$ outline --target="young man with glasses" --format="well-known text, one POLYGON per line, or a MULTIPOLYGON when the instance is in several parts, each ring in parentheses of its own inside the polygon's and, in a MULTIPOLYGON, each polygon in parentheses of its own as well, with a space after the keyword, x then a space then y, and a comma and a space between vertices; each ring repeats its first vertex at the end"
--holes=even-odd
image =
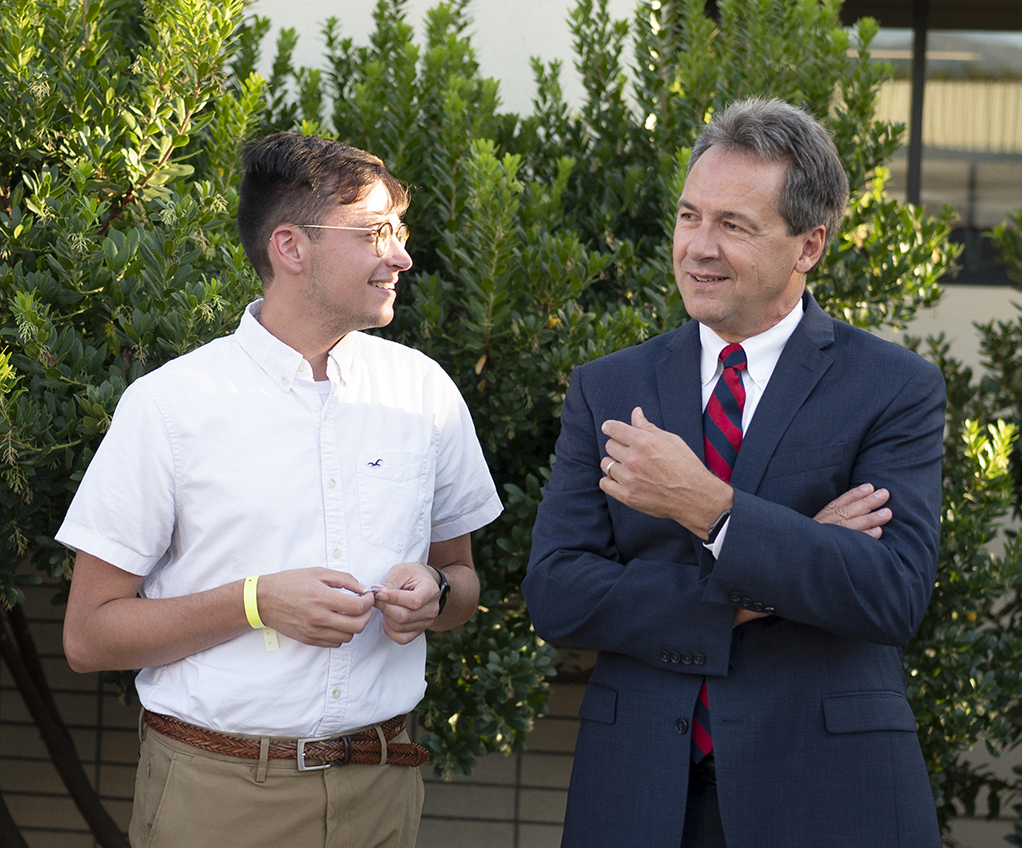
POLYGON ((139 668, 142 743, 129 837, 133 846, 413 846, 421 807, 423 749, 409 741, 404 716, 424 694, 425 632, 463 625, 476 609, 479 589, 468 534, 494 519, 502 510, 464 402, 451 380, 435 363, 412 349, 358 331, 391 322, 398 276, 413 264, 405 249, 407 193, 375 156, 333 141, 282 132, 246 146, 237 220, 242 243, 264 286, 264 298, 249 306, 236 333, 205 346, 139 379, 128 388, 57 537, 78 552, 65 623, 65 649, 76 671, 139 668))

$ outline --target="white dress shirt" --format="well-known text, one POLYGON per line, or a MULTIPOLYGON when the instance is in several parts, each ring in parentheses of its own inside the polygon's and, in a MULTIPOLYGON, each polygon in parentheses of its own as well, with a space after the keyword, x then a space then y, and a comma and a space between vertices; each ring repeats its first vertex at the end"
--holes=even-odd
MULTIPOLYGON (((330 351, 327 369, 330 389, 324 398, 309 363, 259 324, 260 300, 248 307, 236 334, 210 343, 134 382, 123 394, 110 429, 88 469, 56 539, 143 577, 144 596, 163 599, 198 592, 253 575, 314 566, 349 572, 366 586, 382 581, 394 563, 425 562, 431 542, 448 540, 486 525, 502 511, 465 403, 451 380, 436 363, 415 350, 363 333, 349 333, 330 351)), ((340 733, 410 711, 424 694, 425 636, 401 647, 383 634, 381 614, 375 610, 365 630, 339 649, 311 647, 281 636, 279 651, 266 651, 261 631, 255 630, 176 662, 141 671, 136 687, 144 707, 216 730, 262 735, 313 736, 340 733)))
MULTIPOLYGON (((746 395, 742 418, 742 433, 747 433, 752 419, 787 341, 803 317, 804 309, 801 298, 785 318, 764 332, 746 339, 740 343, 747 357, 747 367, 740 375, 746 395)), ((702 398, 702 407, 704 412, 723 369, 719 354, 729 343, 720 338, 712 329, 700 323, 702 398)), ((722 547, 730 519, 728 519, 712 544, 704 543, 716 559, 722 547)))

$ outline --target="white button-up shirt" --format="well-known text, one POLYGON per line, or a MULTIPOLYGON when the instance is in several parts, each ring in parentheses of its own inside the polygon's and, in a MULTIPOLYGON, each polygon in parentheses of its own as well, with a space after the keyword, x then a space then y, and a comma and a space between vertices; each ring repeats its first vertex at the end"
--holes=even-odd
MULTIPOLYGON (((143 592, 150 599, 188 595, 253 575, 316 566, 352 573, 365 586, 382 581, 396 562, 425 562, 431 542, 451 539, 488 524, 502 511, 466 406, 454 384, 436 363, 415 350, 364 333, 350 333, 329 352, 329 392, 315 382, 309 362, 258 324, 261 301, 249 306, 237 332, 181 357, 133 383, 122 396, 109 431, 89 467, 56 539, 144 578, 143 592)), ((329 735, 364 726, 412 709, 424 693, 425 637, 400 647, 383 633, 381 614, 376 610, 364 631, 339 649, 312 647, 280 636, 280 649, 267 652, 261 631, 253 631, 179 661, 141 671, 136 687, 144 707, 220 731, 287 736, 329 735)))

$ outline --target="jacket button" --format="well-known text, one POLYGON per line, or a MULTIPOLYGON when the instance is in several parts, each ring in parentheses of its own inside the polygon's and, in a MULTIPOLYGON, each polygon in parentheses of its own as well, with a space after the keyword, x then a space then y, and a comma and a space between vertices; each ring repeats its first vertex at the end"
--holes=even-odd
POLYGON ((771 606, 765 606, 762 611, 767 614, 772 616, 775 612, 775 608, 771 606))
POLYGON ((689 726, 688 721, 683 718, 678 718, 676 722, 676 729, 678 733, 683 735, 688 732, 689 726))
POLYGON ((696 665, 702 665, 706 663, 706 658, 704 654, 700 653, 697 653, 693 655, 693 660, 696 665))
POLYGON ((765 606, 761 603, 757 602, 752 605, 752 610, 756 612, 762 612, 765 606))
POLYGON ((739 602, 742 598, 742 594, 738 591, 731 591, 728 596, 729 600, 732 602, 739 602))
POLYGON ((741 600, 741 607, 748 609, 752 607, 753 603, 752 599, 744 596, 741 600))
POLYGON ((662 662, 667 663, 671 662, 671 653, 666 650, 662 650, 660 654, 660 658, 662 662))
POLYGON ((693 660, 693 656, 690 652, 686 652, 681 655, 681 659, 682 663, 687 665, 692 664, 693 660))
POLYGON ((671 662, 674 664, 679 664, 682 660, 682 655, 678 652, 673 652, 671 655, 671 662))

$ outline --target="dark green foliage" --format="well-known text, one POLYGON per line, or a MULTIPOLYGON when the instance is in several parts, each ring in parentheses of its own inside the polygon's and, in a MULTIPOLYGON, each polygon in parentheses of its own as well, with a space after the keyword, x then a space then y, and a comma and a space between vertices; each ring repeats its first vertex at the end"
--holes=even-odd
POLYGON ((38 576, 21 567, 29 560, 52 575, 67 574, 71 556, 51 540, 71 496, 127 382, 159 364, 231 329, 254 286, 232 236, 233 172, 237 142, 248 130, 249 114, 261 106, 257 85, 247 88, 248 103, 223 98, 223 67, 241 11, 240 0, 214 6, 197 0, 154 5, 152 18, 135 2, 37 4, 28 0, 13 0, 0 11, 0 57, 3 64, 0 109, 6 117, 0 132, 0 373, 0 601, 8 605, 21 599, 18 583, 38 576), (204 136, 203 172, 197 172, 183 152, 198 133, 204 136))

